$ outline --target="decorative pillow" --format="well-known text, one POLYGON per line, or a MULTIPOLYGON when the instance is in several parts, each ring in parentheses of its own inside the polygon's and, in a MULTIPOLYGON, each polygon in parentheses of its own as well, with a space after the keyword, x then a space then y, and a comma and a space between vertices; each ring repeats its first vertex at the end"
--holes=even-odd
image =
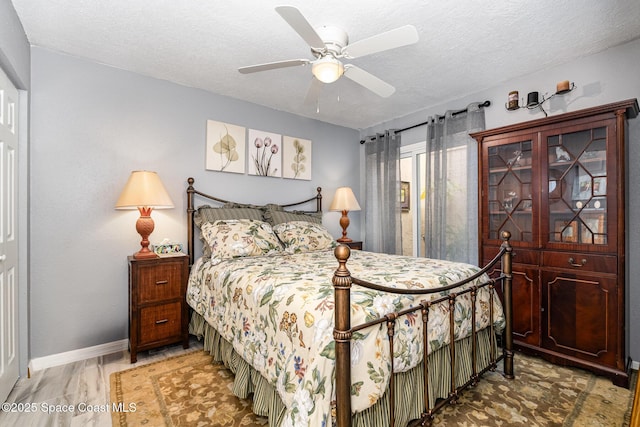
POLYGON ((280 223, 273 227, 274 232, 283 243, 285 247, 285 251, 292 254, 296 253, 316 251, 334 248, 337 244, 326 228, 320 224, 307 221, 289 221, 291 222, 280 223))
POLYGON ((276 205, 267 205, 264 214, 264 220, 274 226, 281 223, 296 221, 304 221, 318 224, 322 224, 322 212, 285 211, 282 207, 276 205))
POLYGON ((225 207, 219 208, 203 205, 198 208, 194 214, 194 222, 198 227, 202 227, 203 224, 207 222, 213 223, 218 220, 237 219, 252 219, 262 221, 263 217, 262 216, 263 212, 261 209, 252 207, 235 207, 227 208, 225 207))
POLYGON ((218 263, 226 259, 249 256, 270 255, 281 251, 282 247, 270 225, 262 221, 247 219, 218 220, 213 223, 205 223, 202 227, 202 235, 211 251, 211 259, 213 263, 218 263))
POLYGON ((202 228, 204 223, 213 223, 218 220, 241 219, 252 219, 262 221, 263 219, 263 212, 260 208, 245 206, 239 206, 227 207, 227 205, 221 208, 204 205, 198 208, 194 214, 194 224, 199 227, 201 231, 200 239, 203 241, 203 256, 207 258, 211 256, 210 246, 206 242, 202 234, 202 228))

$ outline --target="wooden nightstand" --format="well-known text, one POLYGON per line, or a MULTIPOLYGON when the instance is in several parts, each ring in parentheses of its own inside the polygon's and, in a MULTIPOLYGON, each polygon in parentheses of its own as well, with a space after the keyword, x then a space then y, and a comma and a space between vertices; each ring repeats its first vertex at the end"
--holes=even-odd
POLYGON ((353 241, 349 242, 341 242, 346 245, 351 249, 360 250, 362 250, 363 244, 363 242, 361 241, 353 241))
POLYGON ((132 256, 128 256, 129 274, 129 343, 132 363, 136 362, 138 352, 178 342, 182 342, 184 349, 189 348, 188 325, 188 307, 186 301, 186 291, 188 276, 188 255, 178 255, 147 259, 135 260, 132 256))

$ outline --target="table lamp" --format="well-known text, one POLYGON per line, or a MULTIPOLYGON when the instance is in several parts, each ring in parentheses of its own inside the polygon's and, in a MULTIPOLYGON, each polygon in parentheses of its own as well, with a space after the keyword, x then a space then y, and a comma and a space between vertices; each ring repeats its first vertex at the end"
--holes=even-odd
POLYGON ((343 243, 352 241, 353 240, 347 237, 347 231, 350 221, 348 217, 348 211, 358 211, 361 209, 351 188, 349 187, 341 187, 337 189, 330 207, 330 211, 342 211, 342 215, 340 219, 340 224, 342 228, 342 237, 337 239, 337 241, 343 243))
POLYGON ((115 206, 116 209, 139 209, 140 215, 136 223, 136 229, 142 238, 141 242, 141 249, 133 255, 135 259, 154 258, 158 256, 149 249, 149 237, 154 229, 154 222, 151 216, 152 209, 165 209, 174 207, 173 203, 165 188, 156 172, 146 171, 133 171, 130 176, 122 192, 119 197, 115 206))

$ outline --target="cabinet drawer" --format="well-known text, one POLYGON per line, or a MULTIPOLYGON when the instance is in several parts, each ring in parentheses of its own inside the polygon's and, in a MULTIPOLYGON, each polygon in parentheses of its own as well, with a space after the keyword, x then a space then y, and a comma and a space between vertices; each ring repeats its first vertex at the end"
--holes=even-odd
POLYGON ((167 304, 142 308, 140 311, 140 345, 150 343, 171 337, 180 335, 181 331, 181 302, 175 302, 167 304))
POLYGON ((160 301, 168 299, 177 298, 181 297, 182 277, 182 263, 164 263, 162 264, 144 266, 140 266, 138 270, 138 303, 141 304, 149 302, 160 301))
POLYGON ((601 273, 617 274, 617 257, 609 255, 561 252, 548 252, 543 252, 542 259, 543 266, 570 269, 578 271, 591 271, 601 273))

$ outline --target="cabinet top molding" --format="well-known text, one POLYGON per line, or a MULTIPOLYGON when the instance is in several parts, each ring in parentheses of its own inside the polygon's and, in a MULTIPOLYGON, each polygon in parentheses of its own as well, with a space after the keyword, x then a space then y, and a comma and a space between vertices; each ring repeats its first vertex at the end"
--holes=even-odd
POLYGON ((499 134, 503 134, 532 128, 585 117, 589 117, 601 114, 614 113, 620 110, 625 110, 626 118, 635 118, 640 111, 637 99, 636 98, 623 101, 560 114, 543 118, 514 124, 473 133, 469 136, 479 141, 487 137, 499 134))

